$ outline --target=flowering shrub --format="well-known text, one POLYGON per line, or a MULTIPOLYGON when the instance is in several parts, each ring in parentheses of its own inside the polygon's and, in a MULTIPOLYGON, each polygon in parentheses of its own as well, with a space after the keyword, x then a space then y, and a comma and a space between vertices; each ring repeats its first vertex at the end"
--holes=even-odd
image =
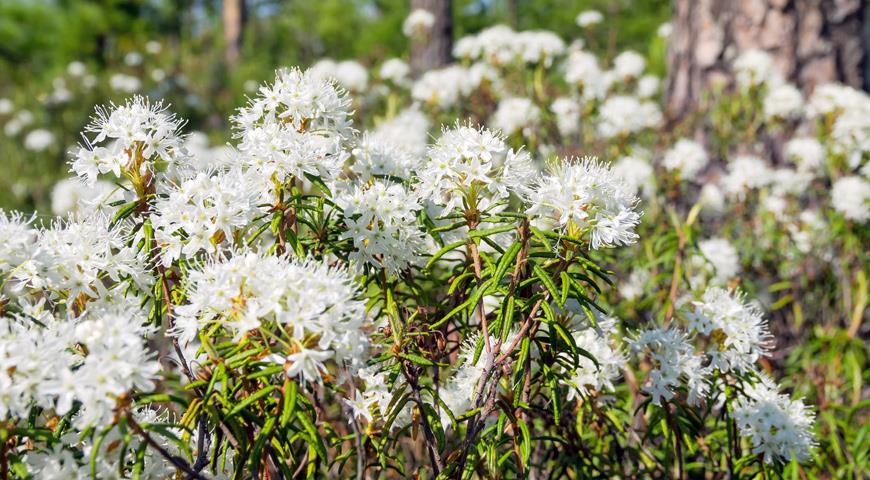
MULTIPOLYGON (((548 32, 516 32, 499 25, 457 42, 455 55, 464 61, 410 80, 401 60, 390 59, 373 81, 359 64, 322 62, 313 70, 282 69, 233 115, 234 139, 226 150, 205 149, 182 133, 184 123, 162 103, 137 96, 125 103, 98 108, 70 162, 76 178, 59 187, 72 213, 51 223, 16 213, 0 213, 0 476, 19 478, 224 478, 367 477, 496 478, 535 475, 554 477, 754 477, 795 472, 818 457, 814 407, 786 392, 772 378, 778 341, 769 320, 794 304, 793 318, 824 313, 845 297, 849 350, 867 304, 866 253, 862 248, 868 217, 868 97, 836 84, 818 88, 806 105, 801 92, 783 81, 764 52, 748 51, 733 61, 738 85, 713 100, 710 117, 656 140, 664 118, 655 98, 658 84, 637 52, 622 52, 606 70, 595 55, 548 32), (774 160, 753 141, 789 132, 774 160), (386 111, 376 126, 354 115, 355 106, 386 111), (826 292, 807 284, 810 273, 833 283, 826 292), (813 295, 817 310, 804 312, 793 299, 813 295)), ((433 22, 419 10, 404 25, 409 35, 424 34, 433 22)), ((601 16, 587 11, 576 22, 593 27, 601 16)))

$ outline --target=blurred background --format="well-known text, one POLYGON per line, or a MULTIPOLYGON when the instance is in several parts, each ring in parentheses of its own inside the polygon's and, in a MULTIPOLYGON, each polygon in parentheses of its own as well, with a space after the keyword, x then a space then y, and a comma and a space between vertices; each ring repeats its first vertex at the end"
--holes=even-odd
MULTIPOLYGON (((229 139, 227 117, 264 81, 272 78, 276 67, 293 65, 308 66, 322 58, 355 59, 368 68, 379 66, 386 59, 396 57, 410 61, 411 43, 401 27, 413 6, 407 0, 4 0, 0 2, 0 132, 0 159, 4 173, 0 178, 0 208, 49 211, 52 184, 69 175, 65 153, 79 141, 79 133, 92 113, 94 105, 121 101, 135 93, 172 103, 172 110, 189 121, 186 132, 202 132, 197 141, 222 144, 229 139)), ((449 5, 451 24, 447 35, 456 39, 500 22, 521 30, 547 28, 569 41, 582 33, 575 21, 578 12, 596 8, 608 19, 596 29, 583 31, 585 41, 606 57, 630 47, 649 57, 649 72, 664 74, 664 43, 655 31, 672 16, 670 2, 663 0, 461 0, 430 2, 449 5)))

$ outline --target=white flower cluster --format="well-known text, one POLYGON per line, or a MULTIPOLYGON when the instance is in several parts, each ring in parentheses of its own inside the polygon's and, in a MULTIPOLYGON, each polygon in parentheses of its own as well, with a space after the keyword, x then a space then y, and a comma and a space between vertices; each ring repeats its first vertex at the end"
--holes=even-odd
MULTIPOLYGON (((725 285, 735 277, 740 271, 740 260, 737 251, 729 241, 723 238, 715 237, 699 241, 698 246, 701 255, 692 257, 691 263, 700 270, 699 274, 709 274, 711 284, 720 285, 725 285)), ((699 283, 699 279, 693 279, 693 284, 699 283)))
POLYGON ((8 213, 0 209, 0 274, 5 274, 18 267, 29 257, 39 234, 29 226, 36 217, 24 218, 22 214, 14 212, 8 213))
POLYGON ((541 64, 546 67, 551 66, 555 58, 563 54, 565 50, 565 43, 559 36, 552 32, 542 30, 517 32, 505 25, 496 25, 482 30, 476 35, 472 35, 461 38, 454 47, 453 54, 458 58, 484 61, 494 66, 505 67, 517 62, 532 64, 541 64))
POLYGON ((340 238, 352 240, 355 250, 350 256, 351 261, 369 264, 395 273, 419 262, 421 253, 425 248, 424 235, 416 221, 417 212, 423 208, 414 192, 409 192, 402 184, 390 184, 380 181, 356 186, 352 190, 339 195, 336 199, 336 203, 342 210, 346 227, 340 238))
POLYGON ((580 131, 580 124, 582 107, 578 101, 570 97, 557 97, 550 106, 550 109, 556 118, 557 127, 561 135, 565 137, 576 134, 580 131))
POLYGON ((329 58, 325 58, 320 60, 310 67, 309 71, 312 76, 324 80, 332 79, 344 88, 351 92, 357 93, 361 93, 365 92, 368 86, 368 71, 360 63, 353 60, 346 60, 337 62, 329 58))
POLYGON ((741 53, 733 62, 733 68, 735 72, 738 85, 742 88, 746 89, 766 84, 775 85, 782 83, 782 76, 774 62, 772 56, 765 51, 758 49, 750 49, 741 53))
POLYGON ((641 218, 636 209, 637 199, 616 176, 613 171, 593 158, 588 157, 580 160, 568 160, 554 166, 551 173, 540 177, 526 197, 531 207, 526 212, 535 216, 535 222, 548 222, 559 227, 569 235, 578 238, 588 233, 590 246, 594 249, 632 244, 638 237, 634 230, 641 218))
POLYGON ((254 333, 262 325, 276 326, 287 333, 287 350, 273 355, 270 359, 284 364, 287 377, 298 377, 307 382, 321 382, 326 361, 331 359, 342 364, 359 365, 367 346, 367 336, 361 331, 366 317, 363 302, 357 299, 357 288, 347 271, 315 260, 292 260, 287 257, 240 251, 228 259, 210 261, 189 274, 188 303, 177 307, 176 329, 173 333, 183 343, 189 343, 197 337, 199 331, 218 323, 234 334, 236 340, 254 333))
POLYGON ((858 176, 847 176, 841 178, 834 182, 831 193, 831 200, 833 207, 847 218, 860 223, 867 222, 870 218, 870 181, 858 176))
POLYGON ((807 408, 801 400, 791 400, 788 395, 780 394, 777 387, 771 380, 764 377, 756 385, 748 387, 745 396, 738 400, 734 413, 735 420, 742 435, 750 439, 754 453, 763 455, 766 463, 777 461, 788 462, 792 460, 805 461, 810 458, 810 454, 816 443, 813 433, 814 414, 807 408))
POLYGON ((183 122, 167 111, 161 102, 152 103, 144 97, 137 96, 120 106, 112 105, 110 109, 97 108, 96 114, 84 131, 94 134, 93 138, 85 137, 85 145, 79 148, 71 165, 74 172, 87 180, 89 184, 94 184, 100 174, 111 173, 116 179, 126 175, 145 177, 149 172, 154 172, 154 163, 160 160, 171 163, 184 157, 180 132, 183 122))
POLYGON ((580 90, 581 97, 586 100, 601 99, 605 96, 609 88, 609 80, 606 79, 599 63, 597 56, 590 52, 579 49, 575 49, 570 51, 563 64, 565 81, 572 85, 577 85, 580 90))
POLYGON ((743 295, 738 292, 730 292, 721 288, 713 287, 705 291, 700 301, 693 302, 694 310, 687 315, 690 330, 710 338, 706 352, 711 366, 723 372, 737 371, 742 372, 752 371, 758 359, 769 354, 772 338, 761 312, 756 306, 746 303, 743 295))
POLYGON ((73 422, 79 429, 110 424, 115 406, 130 390, 151 391, 159 368, 142 340, 151 331, 140 322, 147 316, 137 305, 139 298, 113 299, 104 297, 89 304, 78 317, 56 318, 45 298, 34 303, 25 298, 20 299, 22 313, 13 318, 0 316, 0 399, 0 417, 26 418, 33 403, 60 415, 65 415, 77 406, 73 422))
POLYGON ((411 71, 408 63, 399 58, 391 58, 383 62, 379 70, 379 75, 381 79, 391 82, 396 86, 407 87, 410 85, 410 75, 411 71))
POLYGON ((502 200, 506 200, 511 193, 522 193, 535 174, 529 154, 523 151, 518 152, 509 148, 501 136, 488 130, 467 125, 458 125, 444 131, 435 144, 430 147, 427 161, 419 171, 421 197, 443 208, 443 212, 449 212, 466 202, 469 208, 485 210, 502 200))
POLYGON ((804 107, 804 99, 802 93, 794 85, 783 83, 783 84, 772 86, 767 93, 763 101, 762 107, 765 115, 768 119, 779 120, 791 120, 800 118, 804 107))
POLYGON ((683 138, 677 141, 672 148, 665 153, 662 163, 665 168, 669 171, 678 171, 681 179, 685 181, 690 181, 696 179, 698 175, 707 165, 709 161, 708 155, 703 145, 692 140, 683 138))
POLYGON ((744 200, 749 191, 758 189, 769 185, 773 179, 773 172, 765 161, 754 155, 740 155, 733 159, 728 165, 728 173, 722 178, 721 182, 726 194, 738 200, 744 200))
MULTIPOLYGON (((410 107, 400 112, 396 116, 381 123, 371 134, 370 138, 381 145, 390 144, 408 153, 412 157, 407 160, 409 165, 418 163, 418 159, 424 156, 428 147, 430 123, 428 118, 416 107, 410 107)), ((397 171, 392 171, 392 175, 400 176, 397 171)))
POLYGON ((467 68, 459 65, 451 65, 441 69, 431 70, 424 73, 412 86, 411 95, 413 99, 419 102, 443 109, 448 109, 458 104, 460 100, 467 97, 485 83, 492 84, 498 80, 498 75, 491 66, 481 63, 476 63, 467 68))
POLYGON ((602 13, 596 10, 585 10, 578 14, 575 20, 576 24, 581 27, 587 27, 601 23, 605 19, 602 13))
MULTIPOLYGON (((115 283, 130 278, 136 287, 147 287, 153 281, 146 271, 148 263, 147 255, 128 244, 129 237, 123 225, 110 228, 110 221, 106 216, 97 214, 79 220, 57 221, 49 228, 35 231, 35 242, 24 250, 29 252, 26 258, 12 270, 13 287, 19 290, 34 289, 43 291, 53 299, 62 296, 72 301, 82 296, 86 298, 99 298, 107 294, 109 288, 124 288, 121 284, 107 284, 104 280, 109 279, 115 283)), ((23 237, 31 239, 34 233, 23 237)))
POLYGON ((238 239, 237 233, 243 232, 252 224, 254 219, 267 213, 263 205, 268 204, 270 184, 253 170, 247 171, 236 167, 214 173, 206 171, 197 173, 180 181, 177 185, 167 184, 165 194, 154 201, 152 223, 155 228, 155 238, 159 246, 163 265, 167 267, 182 256, 192 257, 200 251, 216 253, 220 245, 234 245, 238 239))
POLYGON ((618 379, 627 361, 626 356, 618 349, 616 341, 618 332, 615 318, 599 318, 596 326, 590 325, 584 314, 580 310, 576 300, 567 301, 565 309, 571 314, 572 328, 571 333, 577 347, 582 349, 593 357, 595 361, 584 355, 579 355, 579 360, 569 379, 562 382, 571 387, 567 396, 568 401, 581 397, 587 397, 593 392, 614 391, 614 381, 618 379))
POLYGON ((239 161, 247 167, 257 171, 267 179, 275 175, 282 183, 290 178, 303 179, 306 174, 319 176, 326 180, 334 179, 341 169, 349 154, 343 149, 343 140, 351 133, 350 100, 346 92, 330 80, 320 78, 309 71, 303 72, 296 68, 278 70, 275 83, 259 88, 260 95, 238 111, 233 119, 240 141, 238 145, 239 161))
POLYGON ((515 97, 501 100, 489 124, 494 128, 501 130, 504 134, 509 136, 521 131, 526 137, 531 134, 540 120, 541 114, 540 108, 527 98, 515 97))
POLYGON ((817 174, 822 172, 825 166, 827 154, 824 147, 819 141, 814 138, 808 137, 795 137, 787 142, 784 147, 784 156, 796 164, 799 171, 817 174))
POLYGON ((600 109, 600 118, 598 126, 598 132, 603 138, 624 137, 656 126, 661 122, 662 114, 657 104, 651 101, 642 101, 636 97, 627 95, 616 95, 605 100, 600 109))
POLYGON ((409 37, 425 37, 434 25, 436 20, 434 14, 425 9, 418 8, 412 11, 405 19, 402 26, 402 30, 405 35, 409 37))
POLYGON ((691 404, 696 404, 707 395, 710 386, 706 377, 710 373, 710 369, 703 366, 703 358, 697 354, 685 334, 675 327, 654 329, 642 331, 632 343, 632 350, 639 355, 646 355, 653 367, 647 376, 647 381, 641 389, 651 396, 652 403, 657 405, 674 397, 676 389, 682 384, 681 378, 685 379, 687 390, 687 401, 691 404))
MULTIPOLYGON (((98 445, 88 439, 79 439, 77 435, 71 433, 62 436, 51 450, 29 451, 24 458, 29 472, 35 478, 56 480, 93 477, 92 468, 97 478, 117 478, 140 449, 144 449, 144 464, 138 477, 144 480, 161 480, 172 477, 176 471, 174 466, 154 449, 145 449, 144 441, 138 437, 130 438, 124 455, 117 451, 117 446, 124 441, 124 434, 118 429, 111 429, 98 445)), ((132 413, 138 423, 146 425, 168 423, 170 415, 148 408, 136 408, 132 413)), ((167 451, 174 452, 179 449, 163 437, 156 435, 156 441, 167 451)), ((225 479, 224 475, 216 475, 214 479, 225 479)))

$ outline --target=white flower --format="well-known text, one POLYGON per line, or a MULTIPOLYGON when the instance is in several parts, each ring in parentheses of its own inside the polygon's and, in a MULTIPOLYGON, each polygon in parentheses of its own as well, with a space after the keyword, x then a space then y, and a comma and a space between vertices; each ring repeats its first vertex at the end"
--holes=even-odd
POLYGON ((622 158, 613 165, 612 170, 615 176, 621 180, 629 191, 635 195, 643 193, 644 197, 651 195, 654 189, 654 185, 653 181, 654 175, 653 167, 645 160, 637 156, 627 156, 622 158))
POLYGON ((168 266, 182 255, 192 257, 202 250, 211 253, 217 252, 220 246, 236 244, 238 235, 253 224, 255 219, 266 214, 266 209, 260 206, 268 203, 269 181, 252 171, 245 172, 236 167, 228 170, 213 173, 199 172, 174 184, 169 184, 154 204, 152 219, 157 244, 161 247, 160 254, 163 265, 168 266))
POLYGON ((4 97, 5 98, 0 98, 0 115, 7 115, 13 112, 14 108, 13 102, 9 99, 4 97))
POLYGON ((315 63, 309 70, 310 74, 315 78, 322 80, 333 80, 346 89, 352 92, 361 93, 367 89, 368 83, 368 71, 359 63, 352 60, 348 60, 337 62, 329 58, 325 58, 315 63))
POLYGON ((722 288, 715 287, 705 290, 701 300, 692 302, 694 307, 687 315, 690 330, 710 338, 706 352, 710 360, 710 365, 723 372, 745 372, 754 371, 756 362, 760 357, 768 355, 772 345, 772 336, 768 329, 767 323, 758 307, 745 302, 745 297, 739 292, 730 292, 722 288))
POLYGON ((658 26, 656 32, 658 37, 665 39, 669 38, 673 32, 673 26, 670 22, 666 22, 658 26))
POLYGON ((402 26, 402 32, 408 37, 417 37, 426 36, 435 24, 436 19, 434 14, 427 10, 418 8, 412 11, 405 19, 402 26))
POLYGON ((137 66, 141 64, 143 60, 143 57, 141 53, 133 51, 134 52, 128 52, 124 57, 124 63, 129 66, 137 66))
POLYGON ((722 185, 727 195, 741 200, 744 199, 748 190, 761 188, 771 183, 773 179, 773 172, 768 166, 764 160, 752 155, 742 155, 737 157, 728 164, 728 172, 722 179, 722 185))
MULTIPOLYGON (((371 395, 367 396, 362 394, 359 390, 356 390, 352 398, 348 399, 341 399, 350 410, 353 418, 364 418, 368 423, 372 422, 373 418, 371 411, 371 407, 377 402, 377 398, 371 395)), ((349 423, 353 420, 349 419, 349 423)))
POLYGON ((550 110, 555 115, 557 127, 562 136, 570 136, 580 131, 580 124, 581 106, 578 101, 570 97, 557 97, 550 106, 550 110))
POLYGON ((568 56, 564 64, 564 78, 567 83, 580 86, 582 98, 586 100, 597 99, 602 99, 605 95, 607 91, 607 86, 603 80, 603 74, 596 56, 589 52, 581 50, 573 50, 568 56))
POLYGON ((673 398, 676 390, 681 385, 681 378, 685 378, 688 389, 688 402, 693 405, 706 396, 709 389, 709 382, 707 378, 711 372, 710 368, 702 366, 702 359, 697 356, 693 347, 683 332, 673 326, 666 329, 650 329, 641 332, 631 344, 633 350, 637 353, 646 356, 653 365, 641 390, 651 396, 652 404, 661 405, 663 400, 667 401, 673 398))
POLYGON ((84 76, 87 70, 85 64, 79 61, 74 61, 69 63, 67 67, 67 73, 74 77, 79 77, 84 76))
POLYGON ((788 120, 800 117, 804 104, 804 99, 802 93, 794 85, 785 83, 777 86, 772 86, 767 93, 763 101, 763 109, 765 116, 769 119, 779 119, 788 120))
POLYGON ((713 281, 719 284, 725 284, 733 278, 739 273, 740 269, 739 257, 736 250, 728 240, 716 237, 700 241, 698 246, 703 258, 713 268, 714 274, 713 281))
POLYGON ((458 41, 454 48, 454 55, 458 58, 462 58, 480 60, 494 66, 503 67, 519 62, 533 64, 541 64, 546 67, 550 66, 556 57, 561 55, 565 49, 565 43, 559 36, 550 31, 536 30, 517 32, 505 25, 496 25, 484 29, 476 35, 464 37, 458 41))
MULTIPOLYGON (((571 387, 567 396, 568 402, 580 396, 587 396, 592 392, 600 392, 614 389, 614 382, 619 376, 627 361, 625 357, 615 345, 617 336, 616 319, 612 318, 599 318, 596 327, 589 325, 584 313, 576 313, 580 306, 575 303, 576 309, 572 311, 572 319, 576 328, 572 333, 576 346, 588 352, 595 360, 591 359, 584 355, 579 355, 579 360, 576 368, 572 371, 569 379, 561 382, 571 387)), ((571 310, 572 304, 566 304, 566 309, 571 310)))
POLYGON ((320 382, 325 360, 333 359, 340 364, 359 365, 369 341, 362 329, 366 317, 364 302, 357 299, 358 288, 346 271, 315 260, 293 260, 287 257, 240 251, 227 260, 210 261, 189 273, 188 304, 177 307, 178 323, 172 333, 184 344, 196 337, 198 331, 219 324, 238 340, 250 330, 263 328, 289 335, 285 340, 294 346, 293 350, 275 354, 273 360, 284 364, 288 376, 299 376, 306 382, 320 382))
POLYGON ((526 197, 531 206, 526 213, 539 217, 534 221, 554 224, 574 238, 588 233, 590 246, 594 249, 632 244, 639 238, 634 230, 641 218, 636 209, 637 199, 616 176, 614 172, 593 158, 586 157, 580 160, 567 160, 555 165, 550 173, 540 177, 526 197))
POLYGON ((75 213, 89 213, 101 209, 113 201, 122 199, 123 190, 111 183, 98 180, 93 185, 89 185, 77 177, 62 180, 55 184, 51 193, 51 205, 52 213, 59 216, 75 213))
POLYGON ((352 240, 355 249, 350 255, 351 260, 385 269, 391 273, 396 273, 420 261, 420 252, 424 251, 424 235, 416 221, 417 212, 423 208, 415 194, 407 191, 400 183, 391 185, 378 180, 365 185, 355 186, 352 190, 337 196, 336 203, 341 209, 345 219, 346 229, 340 238, 352 240))
POLYGON ((653 98, 659 91, 661 82, 658 76, 648 74, 643 76, 638 80, 637 91, 637 96, 640 98, 653 98))
POLYGON ((338 175, 349 154, 344 149, 343 142, 351 133, 350 100, 345 90, 335 85, 331 80, 320 78, 310 71, 303 72, 297 69, 282 69, 277 72, 275 82, 261 87, 259 96, 249 102, 247 106, 239 109, 233 119, 240 141, 238 147, 241 162, 247 167, 255 169, 267 179, 276 174, 279 181, 304 178, 306 174, 318 176, 329 182, 338 175))
POLYGON ((579 13, 575 20, 576 24, 581 27, 588 27, 600 23, 605 19, 602 13, 596 10, 587 10, 579 13))
POLYGON ((866 101, 845 111, 836 118, 831 130, 831 149, 833 153, 839 154, 845 157, 850 168, 858 168, 864 161, 866 165, 870 148, 870 97, 865 97, 866 101))
POLYGON ((124 285, 112 285, 107 279, 117 282, 124 278, 130 278, 141 288, 146 288, 153 281, 146 274, 148 252, 139 251, 135 246, 128 246, 130 235, 123 224, 109 228, 111 221, 106 215, 95 214, 85 218, 54 222, 51 227, 39 230, 36 242, 29 257, 14 273, 14 278, 28 288, 46 290, 52 298, 62 295, 68 298, 75 298, 82 294, 92 298, 98 298, 104 295, 108 288, 122 288, 124 285))
POLYGON ((842 214, 849 219, 861 223, 866 222, 870 217, 870 182, 858 176, 847 176, 841 178, 834 182, 831 192, 831 202, 834 209, 842 214))
POLYGON ((149 40, 145 45, 145 50, 150 54, 155 55, 159 53, 162 49, 162 45, 159 41, 155 40, 149 40))
POLYGON ((414 157, 413 164, 417 164, 424 155, 428 146, 430 121, 417 107, 409 107, 394 117, 381 123, 369 136, 372 141, 383 145, 388 144, 401 149, 414 157))
POLYGON ((646 65, 646 62, 643 56, 634 51, 626 50, 618 55, 613 61, 613 66, 614 70, 619 77, 623 79, 636 79, 640 77, 646 65))
POLYGON ((172 163, 184 158, 180 130, 184 122, 168 112, 161 102, 153 103, 143 97, 137 96, 120 106, 112 105, 108 108, 98 107, 90 124, 85 127, 85 132, 93 135, 89 137, 85 136, 85 144, 79 148, 71 164, 72 170, 90 184, 95 183, 99 174, 111 173, 116 179, 126 175, 136 175, 141 176, 154 171, 155 163, 159 161, 172 163))
POLYGON ((22 263, 29 257, 37 239, 37 231, 30 226, 35 217, 26 219, 19 213, 12 212, 8 213, 0 209, 0 274, 4 274, 22 263))
POLYGON ((391 177, 399 179, 410 179, 417 170, 422 160, 415 151, 400 143, 394 143, 389 135, 365 133, 356 146, 352 151, 353 161, 349 168, 362 180, 366 181, 374 176, 381 177, 391 177))
POLYGON ((463 98, 468 96, 480 87, 483 82, 493 82, 497 80, 498 75, 490 66, 478 63, 468 68, 457 65, 451 65, 441 69, 426 71, 414 84, 410 93, 413 99, 422 103, 443 109, 447 109, 454 106, 463 98))
POLYGON ((776 67, 770 54, 762 50, 756 49, 750 49, 743 52, 737 57, 733 63, 733 68, 736 73, 737 83, 742 88, 747 88, 765 84, 776 84, 781 82, 781 75, 776 67))
POLYGON ((29 132, 24 139, 24 145, 26 149, 37 152, 43 151, 49 148, 55 141, 54 134, 45 129, 36 129, 29 132))
POLYGON ((784 154, 786 158, 794 162, 800 171, 817 173, 821 173, 824 167, 826 159, 826 152, 824 147, 819 141, 814 138, 808 137, 799 137, 789 140, 784 147, 784 154))
POLYGON ((520 132, 527 135, 533 132, 540 119, 541 113, 539 107, 533 103, 530 99, 517 97, 518 98, 508 98, 501 100, 490 122, 491 127, 501 130, 504 134, 509 136, 515 133, 520 132))
POLYGON ((645 284, 650 280, 650 275, 648 271, 639 269, 633 269, 626 281, 619 283, 619 293, 621 297, 629 301, 633 301, 641 297, 644 293, 645 284))
POLYGON ((781 462, 785 463, 794 459, 800 462, 808 460, 816 442, 812 431, 814 416, 801 400, 791 400, 788 395, 778 393, 778 388, 772 380, 764 377, 757 385, 746 388, 745 396, 737 400, 734 412, 734 418, 743 436, 749 438, 755 454, 762 454, 766 463, 781 462))
POLYGON ((641 101, 634 96, 622 95, 617 95, 607 99, 600 108, 600 118, 598 126, 598 133, 607 139, 619 136, 624 136, 657 126, 662 118, 661 112, 656 104, 650 101, 641 101))
POLYGON ((565 44, 563 40, 553 32, 542 30, 535 31, 523 31, 514 36, 514 40, 515 45, 512 48, 517 51, 519 56, 523 62, 531 64, 542 64, 546 67, 551 66, 555 58, 563 53, 565 49, 565 44))
POLYGON ((137 77, 128 75, 121 73, 116 73, 111 76, 109 80, 110 89, 120 92, 129 94, 137 92, 141 89, 141 82, 137 77))
MULTIPOLYGON (((458 363, 458 367, 453 374, 444 383, 439 392, 439 396, 454 417, 458 417, 466 413, 473 405, 475 393, 484 371, 484 366, 490 362, 492 353, 482 350, 475 361, 476 347, 482 335, 480 332, 474 332, 467 337, 460 346, 458 363)), ((450 417, 446 412, 441 412, 441 424, 446 428, 452 424, 450 417)), ((509 334, 506 344, 510 343, 513 337, 509 334)), ((491 337, 491 343, 495 345, 496 339, 491 337)))
POLYGON ((712 216, 718 215, 724 212, 726 204, 725 196, 721 188, 720 188, 714 183, 706 183, 701 189, 698 200, 702 207, 702 213, 712 216))
POLYGON ((410 67, 406 62, 398 58, 390 58, 381 65, 379 72, 380 77, 385 80, 389 81, 398 86, 406 87, 410 85, 410 81, 409 77, 410 73, 410 67))
POLYGON ((830 83, 817 86, 813 91, 810 97, 807 109, 807 113, 808 117, 813 118, 829 115, 838 115, 846 111, 851 110, 857 107, 860 109, 864 107, 870 99, 867 94, 852 87, 836 83, 830 83))
POLYGON ((483 211, 499 201, 507 199, 512 192, 522 193, 535 175, 528 152, 510 150, 502 137, 488 130, 467 125, 457 125, 444 131, 436 143, 429 148, 428 160, 421 168, 419 174, 422 197, 443 208, 443 212, 449 212, 466 202, 468 207, 483 211))
POLYGON ((690 181, 696 179, 698 175, 708 164, 709 158, 703 145, 692 140, 683 138, 677 141, 675 145, 665 153, 662 163, 666 170, 671 171, 678 171, 681 179, 686 181, 690 181))

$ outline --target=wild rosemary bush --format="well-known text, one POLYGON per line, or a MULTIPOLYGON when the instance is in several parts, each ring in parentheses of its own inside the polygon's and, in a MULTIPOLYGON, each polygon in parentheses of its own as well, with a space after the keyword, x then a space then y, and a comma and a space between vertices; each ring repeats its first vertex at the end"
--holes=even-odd
POLYGON ((231 117, 235 137, 225 150, 194 148, 169 106, 140 96, 97 109, 69 163, 76 177, 63 185, 68 217, 50 221, 11 212, 0 215, 0 478, 288 478, 305 477, 536 478, 853 476, 866 474, 866 405, 866 352, 859 336, 867 302, 866 250, 868 209, 867 95, 838 85, 820 86, 809 101, 777 76, 769 57, 751 50, 734 60, 738 84, 711 94, 704 115, 667 130, 657 103, 658 79, 644 74, 644 57, 623 52, 605 70, 597 56, 548 32, 516 32, 498 26, 457 43, 459 63, 410 81, 401 60, 383 67, 373 88, 363 67, 322 62, 310 70, 282 69, 231 117), (697 131, 705 144, 679 135, 697 131))

